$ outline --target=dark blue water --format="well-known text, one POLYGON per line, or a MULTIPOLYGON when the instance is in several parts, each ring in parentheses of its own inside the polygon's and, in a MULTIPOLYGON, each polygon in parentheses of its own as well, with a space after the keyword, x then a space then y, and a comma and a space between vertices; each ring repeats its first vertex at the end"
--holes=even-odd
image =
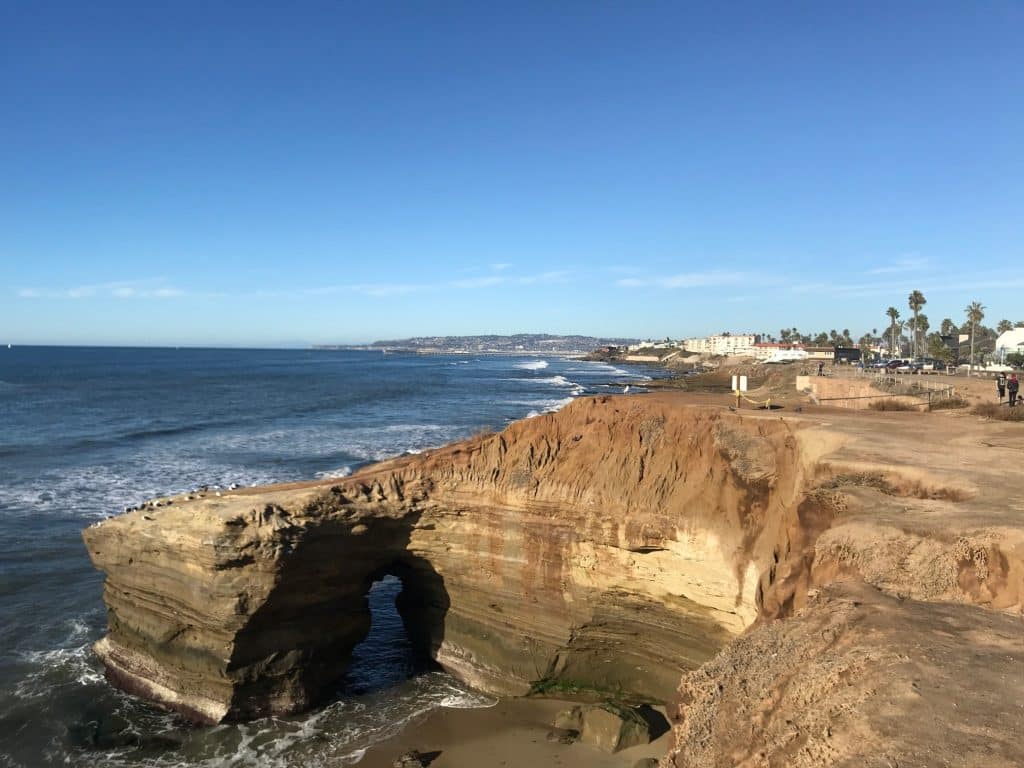
POLYGON ((204 485, 252 484, 344 475, 371 461, 438 445, 558 407, 581 394, 621 391, 621 381, 642 379, 645 372, 559 358, 381 355, 366 352, 61 348, 0 348, 0 767, 48 765, 155 766, 339 765, 357 760, 368 745, 392 735, 413 719, 438 706, 487 706, 491 701, 440 672, 417 673, 392 602, 401 586, 393 579, 377 584, 370 595, 375 626, 357 653, 349 679, 332 704, 300 718, 273 718, 244 725, 197 729, 108 687, 89 648, 105 630, 101 575, 92 570, 79 537, 83 526, 147 499, 204 485))

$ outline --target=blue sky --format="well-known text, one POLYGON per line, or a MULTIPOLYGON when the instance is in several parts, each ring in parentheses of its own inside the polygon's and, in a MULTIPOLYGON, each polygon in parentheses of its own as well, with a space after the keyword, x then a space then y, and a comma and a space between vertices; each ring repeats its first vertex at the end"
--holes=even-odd
POLYGON ((420 334, 566 332, 630 336, 694 335, 715 331, 884 327, 889 304, 904 308, 909 290, 922 289, 933 325, 979 299, 991 320, 1024 318, 1024 5, 1018 2, 703 3, 136 3, 5 3, 0 12, 0 338, 17 343, 212 344, 270 345, 360 341, 420 334))

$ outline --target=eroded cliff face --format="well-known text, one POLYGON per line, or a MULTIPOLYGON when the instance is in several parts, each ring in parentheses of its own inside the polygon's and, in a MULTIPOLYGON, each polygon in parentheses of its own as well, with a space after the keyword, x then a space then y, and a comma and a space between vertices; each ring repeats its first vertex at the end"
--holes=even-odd
POLYGON ((673 746, 662 764, 666 768, 817 768, 824 766, 929 768, 948 766, 1013 768, 1024 764, 1022 693, 1024 689, 1024 630, 1019 616, 967 604, 897 599, 855 580, 813 590, 808 605, 786 620, 757 625, 698 670, 685 674, 671 716, 676 725, 673 746))
POLYGON ((805 473, 805 492, 799 507, 806 542, 801 585, 782 621, 758 621, 701 668, 684 673, 670 714, 674 724, 674 744, 661 764, 667 768, 816 768, 826 766, 929 768, 933 766, 1006 767, 1024 765, 1024 620, 1024 474, 1016 469, 1024 443, 1021 426, 988 422, 963 414, 851 414, 823 411, 806 416, 795 438, 816 457, 805 473))
POLYGON ((503 694, 525 694, 535 683, 564 683, 663 701, 671 698, 683 672, 698 667, 759 618, 789 614, 804 603, 817 534, 828 527, 835 511, 805 495, 817 453, 832 443, 799 441, 797 422, 745 417, 716 409, 681 407, 656 399, 586 398, 557 413, 513 424, 508 429, 424 454, 376 465, 341 481, 258 488, 172 501, 98 523, 83 533, 90 557, 107 575, 105 592, 110 632, 96 647, 113 683, 205 722, 294 712, 311 706, 344 673, 351 650, 368 630, 367 590, 384 572, 401 576, 404 586, 399 609, 416 645, 457 676, 480 689, 503 694))
POLYGON ((663 767, 1021 765, 1024 724, 1024 622, 1024 474, 1013 470, 1024 447, 1020 425, 991 425, 970 417, 806 412, 796 419, 687 405, 668 395, 639 398, 581 399, 562 411, 435 451, 376 465, 342 481, 296 484, 180 498, 97 524, 83 534, 92 559, 104 571, 110 633, 95 647, 113 683, 205 722, 293 712, 312 706, 345 671, 351 650, 368 630, 367 590, 385 572, 403 578, 399 610, 417 647, 473 686, 501 694, 523 694, 536 684, 569 685, 670 702, 675 738, 663 767))

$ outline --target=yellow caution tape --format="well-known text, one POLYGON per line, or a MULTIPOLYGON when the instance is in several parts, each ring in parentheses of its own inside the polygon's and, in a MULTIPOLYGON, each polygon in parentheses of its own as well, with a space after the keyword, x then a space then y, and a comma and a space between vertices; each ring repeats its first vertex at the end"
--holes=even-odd
POLYGON ((744 395, 737 389, 734 393, 736 397, 738 402, 741 398, 749 403, 760 406, 766 406, 770 408, 771 397, 764 401, 759 401, 753 400, 749 398, 744 395))

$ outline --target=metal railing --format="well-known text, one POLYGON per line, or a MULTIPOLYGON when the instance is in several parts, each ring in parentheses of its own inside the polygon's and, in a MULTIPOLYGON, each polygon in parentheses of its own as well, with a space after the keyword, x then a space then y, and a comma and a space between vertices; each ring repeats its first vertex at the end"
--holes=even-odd
MULTIPOLYGON (((881 391, 876 394, 854 396, 816 397, 817 402, 864 400, 879 400, 893 398, 913 399, 918 401, 907 405, 921 406, 929 410, 933 403, 957 397, 955 384, 935 380, 917 373, 858 368, 854 366, 834 366, 825 372, 826 378, 837 378, 852 379, 869 382, 881 391)), ((808 372, 808 376, 815 377, 815 372, 808 372)))

